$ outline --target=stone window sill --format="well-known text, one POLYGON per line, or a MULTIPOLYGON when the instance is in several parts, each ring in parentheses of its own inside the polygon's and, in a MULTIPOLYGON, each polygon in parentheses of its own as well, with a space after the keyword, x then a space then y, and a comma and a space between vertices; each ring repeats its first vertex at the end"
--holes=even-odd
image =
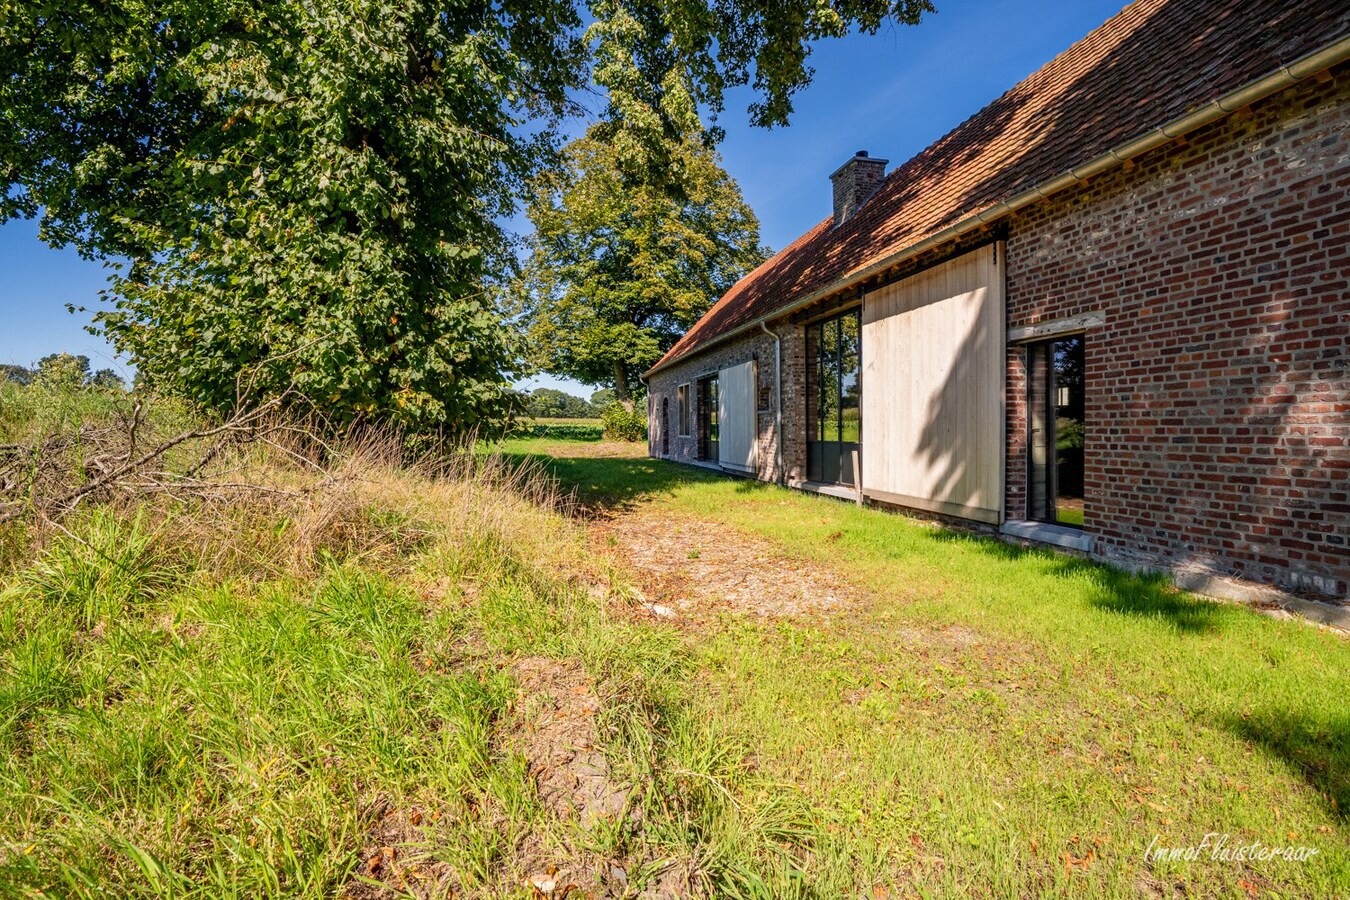
POLYGON ((1024 520, 1007 520, 1000 528, 1001 533, 1008 536, 1086 553, 1090 553, 1093 549, 1094 537, 1080 529, 1040 522, 1024 520))

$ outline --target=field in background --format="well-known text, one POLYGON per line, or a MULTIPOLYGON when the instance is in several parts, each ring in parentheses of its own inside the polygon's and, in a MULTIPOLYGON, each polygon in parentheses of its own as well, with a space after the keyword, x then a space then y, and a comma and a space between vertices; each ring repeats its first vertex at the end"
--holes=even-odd
POLYGON ((535 417, 525 420, 531 424, 545 425, 562 424, 591 425, 599 425, 602 420, 598 417, 535 417))
POLYGON ((601 418, 530 418, 520 421, 515 430, 516 437, 526 439, 555 439, 581 441, 602 439, 604 430, 601 418))

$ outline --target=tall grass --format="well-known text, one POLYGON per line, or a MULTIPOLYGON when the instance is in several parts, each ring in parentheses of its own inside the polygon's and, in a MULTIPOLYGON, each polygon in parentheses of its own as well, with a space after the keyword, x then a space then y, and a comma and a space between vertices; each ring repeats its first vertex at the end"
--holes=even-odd
MULTIPOLYGON (((16 521, 0 527, 10 548, 7 569, 0 569, 0 896, 235 897, 430 896, 529 897, 525 878, 549 859, 578 873, 620 864, 634 890, 679 866, 683 880, 707 884, 747 863, 704 851, 729 805, 718 783, 741 764, 710 729, 687 718, 683 686, 690 676, 688 651, 678 633, 644 624, 628 613, 630 592, 609 563, 592 555, 551 479, 491 455, 449 452, 410 463, 398 438, 369 430, 322 446, 246 447, 226 462, 231 482, 256 487, 181 498, 168 491, 82 507, 58 521, 16 521), (617 778, 629 786, 638 816, 584 828, 545 809, 509 733, 523 721, 512 661, 526 656, 580 659, 604 702, 597 729, 617 778)), ((67 398, 29 436, 72 425, 80 412, 104 415, 103 399, 67 398)))

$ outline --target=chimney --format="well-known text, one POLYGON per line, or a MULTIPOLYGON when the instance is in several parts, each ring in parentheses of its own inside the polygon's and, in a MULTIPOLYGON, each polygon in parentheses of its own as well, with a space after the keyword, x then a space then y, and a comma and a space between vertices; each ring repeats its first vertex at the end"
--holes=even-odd
POLYGON ((884 179, 888 159, 870 158, 866 150, 860 150, 832 174, 834 224, 836 228, 851 218, 854 214, 877 189, 884 179))

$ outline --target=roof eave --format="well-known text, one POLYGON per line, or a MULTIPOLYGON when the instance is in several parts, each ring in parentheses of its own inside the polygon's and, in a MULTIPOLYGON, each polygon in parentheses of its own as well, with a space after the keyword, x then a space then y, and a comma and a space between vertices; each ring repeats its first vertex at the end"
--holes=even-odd
POLYGON ((798 300, 785 305, 714 338, 702 345, 671 359, 661 361, 642 374, 644 380, 695 353, 704 351, 782 317, 856 285, 918 255, 1111 169, 1187 133, 1194 131, 1350 58, 1350 35, 1326 45, 1190 112, 1111 149, 1088 162, 1059 174, 1011 198, 968 216, 942 231, 893 253, 862 269, 836 280, 798 300))

